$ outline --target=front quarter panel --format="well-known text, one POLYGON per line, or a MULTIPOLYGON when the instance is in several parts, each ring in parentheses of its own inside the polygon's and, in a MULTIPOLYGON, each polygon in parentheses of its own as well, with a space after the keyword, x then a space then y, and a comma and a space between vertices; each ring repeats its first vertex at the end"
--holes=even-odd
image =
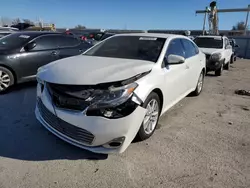
POLYGON ((17 77, 18 79, 19 75, 20 70, 21 72, 20 62, 18 56, 18 54, 13 54, 7 55, 7 54, 5 55, 0 55, 0 66, 4 66, 12 70, 17 77))
POLYGON ((163 94, 162 87, 163 83, 164 85, 164 75, 162 71, 160 71, 156 66, 149 74, 136 81, 137 84, 139 85, 134 92, 139 98, 143 103, 147 98, 150 93, 155 89, 160 89, 162 92, 163 94))

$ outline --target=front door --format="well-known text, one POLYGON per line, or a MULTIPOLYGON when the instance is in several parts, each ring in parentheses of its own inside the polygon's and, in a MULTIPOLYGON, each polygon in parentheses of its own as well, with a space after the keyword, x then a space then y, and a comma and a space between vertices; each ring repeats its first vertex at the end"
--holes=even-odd
POLYGON ((53 35, 46 35, 35 39, 33 42, 35 42, 36 46, 28 51, 24 51, 20 52, 19 58, 20 60, 20 65, 22 69, 22 73, 21 77, 25 78, 35 76, 38 68, 51 62, 57 60, 59 55, 58 47, 55 36, 53 35))
MULTIPOLYGON (((167 96, 166 99, 166 105, 171 104, 171 105, 181 99, 186 92, 187 90, 187 85, 186 87, 187 82, 188 68, 187 63, 172 65, 168 65, 167 62, 165 64, 164 72, 165 76, 165 80, 164 95, 167 96)), ((165 55, 165 61, 166 61, 168 56, 171 55, 177 55, 185 57, 184 50, 183 46, 180 39, 173 39, 169 44, 167 51, 165 55)))

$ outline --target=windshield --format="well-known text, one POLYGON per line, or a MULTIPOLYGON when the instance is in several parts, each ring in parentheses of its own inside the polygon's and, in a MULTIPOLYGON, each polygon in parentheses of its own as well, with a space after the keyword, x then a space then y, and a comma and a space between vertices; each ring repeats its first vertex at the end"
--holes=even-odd
POLYGON ((24 34, 16 33, 15 34, 11 34, 3 37, 0 39, 0 46, 3 46, 7 48, 13 48, 20 47, 27 43, 30 39, 30 36, 24 34))
POLYGON ((223 40, 219 38, 215 38, 209 37, 208 38, 202 37, 198 37, 194 39, 194 41, 198 47, 205 48, 216 48, 218 49, 223 48, 223 40))
POLYGON ((119 58, 132 59, 141 60, 145 60, 155 62, 157 61, 162 49, 166 39, 162 38, 149 37, 133 36, 114 36, 98 44, 84 54, 82 55, 97 56, 104 57, 119 58))
POLYGON ((115 34, 105 34, 101 37, 101 41, 105 39, 114 35, 115 34))

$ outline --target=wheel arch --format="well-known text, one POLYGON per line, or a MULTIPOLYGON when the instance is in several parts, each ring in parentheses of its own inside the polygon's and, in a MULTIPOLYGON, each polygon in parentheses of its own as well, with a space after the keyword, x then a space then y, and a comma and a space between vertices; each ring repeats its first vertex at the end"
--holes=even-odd
POLYGON ((161 105, 160 103, 160 109, 162 112, 162 108, 164 103, 164 99, 162 90, 159 88, 154 88, 150 90, 149 89, 149 93, 148 91, 147 93, 143 99, 143 103, 140 105, 142 106, 145 101, 150 94, 154 92, 155 93, 159 96, 160 101, 161 105))

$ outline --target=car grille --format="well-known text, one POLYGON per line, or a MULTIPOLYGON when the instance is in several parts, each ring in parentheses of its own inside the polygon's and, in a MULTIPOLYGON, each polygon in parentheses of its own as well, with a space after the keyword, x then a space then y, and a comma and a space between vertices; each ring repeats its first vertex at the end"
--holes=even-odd
POLYGON ((72 125, 66 122, 59 118, 48 110, 42 102, 40 98, 38 98, 37 101, 38 108, 43 119, 52 127, 63 134, 73 139, 82 143, 88 144, 91 145, 94 139, 94 135, 91 133, 83 129, 72 125))
POLYGON ((50 95, 56 107, 66 109, 74 110, 78 111, 82 111, 86 109, 90 104, 90 102, 86 102, 85 100, 87 99, 82 99, 72 96, 71 96, 64 90, 67 89, 71 90, 70 86, 62 86, 55 84, 51 84, 47 83, 46 85, 48 89, 50 95))

